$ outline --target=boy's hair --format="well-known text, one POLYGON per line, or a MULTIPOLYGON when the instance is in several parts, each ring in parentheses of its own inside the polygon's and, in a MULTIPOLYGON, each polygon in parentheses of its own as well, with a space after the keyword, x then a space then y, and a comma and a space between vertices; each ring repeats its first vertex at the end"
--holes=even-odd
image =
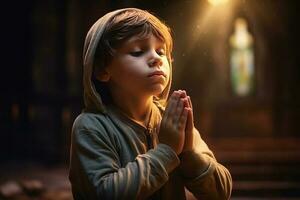
POLYGON ((94 67, 94 75, 99 73, 99 72, 104 66, 104 68, 109 64, 113 57, 116 49, 122 45, 125 41, 134 36, 137 36, 143 39, 148 37, 152 34, 162 41, 166 43, 166 53, 169 63, 171 63, 171 56, 173 44, 171 33, 171 29, 159 19, 145 10, 136 9, 132 9, 120 13, 112 18, 107 24, 105 28, 102 36, 97 46, 95 54, 94 67))

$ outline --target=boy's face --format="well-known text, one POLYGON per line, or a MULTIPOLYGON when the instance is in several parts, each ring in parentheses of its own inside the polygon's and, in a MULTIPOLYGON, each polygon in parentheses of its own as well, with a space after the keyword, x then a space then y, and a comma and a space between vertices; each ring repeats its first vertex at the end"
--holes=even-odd
POLYGON ((136 36, 134 36, 127 40, 121 47, 117 49, 116 53, 111 62, 107 67, 106 71, 108 78, 107 80, 111 90, 116 90, 128 93, 132 95, 158 95, 163 91, 169 81, 170 69, 169 63, 166 54, 166 47, 165 43, 158 39, 158 38, 151 34, 148 38, 141 39, 136 36))

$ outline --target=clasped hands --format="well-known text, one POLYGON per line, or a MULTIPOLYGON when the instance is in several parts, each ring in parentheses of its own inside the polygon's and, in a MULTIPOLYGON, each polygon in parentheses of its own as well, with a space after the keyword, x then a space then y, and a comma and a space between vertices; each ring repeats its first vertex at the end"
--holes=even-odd
POLYGON ((193 116, 193 112, 191 100, 189 96, 187 96, 186 92, 181 90, 177 90, 179 91, 174 91, 170 97, 161 121, 159 133, 159 142, 167 145, 171 147, 175 151, 177 155, 187 151, 191 151, 193 148, 193 133, 194 125, 193 116))

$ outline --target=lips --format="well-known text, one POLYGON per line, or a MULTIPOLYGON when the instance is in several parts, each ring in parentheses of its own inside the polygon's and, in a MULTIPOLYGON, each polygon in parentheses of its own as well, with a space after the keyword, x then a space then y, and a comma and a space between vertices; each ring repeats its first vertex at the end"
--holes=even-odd
POLYGON ((161 76, 166 77, 166 74, 162 71, 156 71, 151 73, 147 76, 150 77, 161 76))

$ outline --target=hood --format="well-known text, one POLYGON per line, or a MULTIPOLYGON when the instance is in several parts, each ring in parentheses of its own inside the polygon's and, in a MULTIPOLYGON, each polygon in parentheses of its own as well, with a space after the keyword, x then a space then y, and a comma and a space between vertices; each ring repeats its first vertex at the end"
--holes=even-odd
MULTIPOLYGON (((106 109, 104 104, 101 98, 101 90, 100 93, 96 89, 95 85, 93 81, 94 58, 97 46, 99 41, 102 36, 108 21, 109 21, 115 16, 122 12, 129 10, 140 10, 135 8, 124 8, 126 9, 121 9, 110 12, 106 14, 95 22, 88 32, 85 39, 83 55, 83 80, 84 98, 85 110, 89 112, 95 112, 106 113, 106 109)), ((164 90, 159 96, 154 98, 154 102, 160 109, 164 109, 167 100, 171 85, 172 79, 172 66, 171 58, 168 58, 170 67, 170 76, 168 84, 164 90)))

